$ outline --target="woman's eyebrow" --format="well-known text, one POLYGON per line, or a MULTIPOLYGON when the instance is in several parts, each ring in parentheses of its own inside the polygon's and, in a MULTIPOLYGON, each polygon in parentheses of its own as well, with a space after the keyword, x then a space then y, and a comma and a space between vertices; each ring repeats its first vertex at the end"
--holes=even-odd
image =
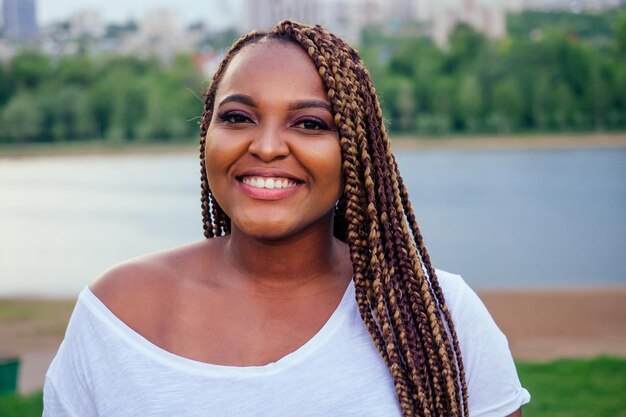
POLYGON ((233 94, 224 98, 219 104, 219 106, 221 106, 230 102, 236 102, 252 107, 258 107, 254 100, 249 96, 240 94, 233 94))
POLYGON ((321 108, 326 110, 332 114, 331 106, 327 103, 323 101, 317 100, 303 100, 290 104, 288 108, 290 111, 311 108, 321 108))
MULTIPOLYGON (((319 100, 302 100, 289 104, 288 109, 290 111, 305 109, 310 108, 321 108, 328 111, 328 112, 332 113, 331 106, 327 103, 323 101, 319 100)), ((241 94, 232 94, 225 97, 218 105, 221 106, 230 102, 236 102, 252 107, 258 107, 257 103, 250 96, 241 94)))

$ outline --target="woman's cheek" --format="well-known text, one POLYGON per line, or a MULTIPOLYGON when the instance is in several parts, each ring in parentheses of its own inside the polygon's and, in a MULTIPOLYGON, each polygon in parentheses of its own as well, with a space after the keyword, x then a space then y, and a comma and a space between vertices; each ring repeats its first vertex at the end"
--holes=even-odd
POLYGON ((334 135, 325 139, 308 143, 293 143, 292 150, 294 154, 301 162, 316 178, 320 185, 330 192, 336 192, 340 195, 343 190, 343 175, 341 149, 338 139, 334 135))
POLYGON ((228 170, 238 158, 242 156, 247 150, 247 146, 240 134, 226 130, 215 129, 208 131, 205 144, 205 163, 208 170, 210 166, 211 171, 218 171, 226 175, 228 170))
POLYGON ((222 189, 227 186, 229 171, 242 152, 246 148, 236 142, 228 132, 223 132, 218 129, 210 129, 207 133, 205 144, 205 163, 207 178, 211 189, 214 195, 218 200, 221 199, 222 189))

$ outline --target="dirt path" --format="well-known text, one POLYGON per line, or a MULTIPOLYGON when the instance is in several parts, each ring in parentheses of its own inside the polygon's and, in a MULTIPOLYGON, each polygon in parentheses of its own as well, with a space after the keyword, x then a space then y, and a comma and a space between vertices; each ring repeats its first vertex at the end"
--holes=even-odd
MULTIPOLYGON (((626 287, 608 289, 583 289, 495 292, 478 292, 498 324, 507 336, 514 358, 524 360, 546 360, 564 357, 590 357, 603 354, 626 357, 626 287)), ((73 301, 0 300, 0 354, 7 352, 20 355, 22 361, 19 386, 21 392, 29 392, 41 388, 46 370, 62 339, 64 330, 73 306, 73 301)))
POLYGON ((496 321, 508 338, 511 350, 517 359, 538 360, 547 360, 562 357, 590 357, 602 354, 621 356, 626 356, 626 287, 606 289, 582 289, 539 291, 483 292, 479 294, 496 321))

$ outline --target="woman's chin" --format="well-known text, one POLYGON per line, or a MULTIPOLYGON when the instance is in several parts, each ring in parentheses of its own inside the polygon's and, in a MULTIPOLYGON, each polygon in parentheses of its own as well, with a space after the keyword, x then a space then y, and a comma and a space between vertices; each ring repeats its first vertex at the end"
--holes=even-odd
POLYGON ((284 222, 278 221, 266 220, 258 222, 238 222, 233 225, 241 235, 257 239, 268 240, 277 240, 291 236, 295 231, 292 225, 289 225, 284 222))
POLYGON ((334 214, 334 204, 321 216, 314 216, 305 209, 288 209, 256 210, 253 212, 241 210, 233 214, 231 218, 232 224, 231 232, 239 234, 239 235, 256 239, 271 240, 289 239, 299 234, 332 233, 332 226, 334 214))

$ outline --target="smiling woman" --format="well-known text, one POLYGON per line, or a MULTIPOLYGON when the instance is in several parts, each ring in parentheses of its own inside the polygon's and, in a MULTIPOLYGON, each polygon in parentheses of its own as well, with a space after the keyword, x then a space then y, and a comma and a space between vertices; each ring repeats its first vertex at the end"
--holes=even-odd
POLYGON ((64 341, 47 375, 44 397, 46 416, 347 416, 519 416, 530 395, 521 386, 505 339, 478 298, 458 276, 433 269, 389 144, 375 90, 355 50, 322 28, 284 21, 269 33, 251 33, 235 43, 217 70, 206 96, 200 143, 202 210, 206 240, 139 258, 111 268, 81 294, 64 341))

